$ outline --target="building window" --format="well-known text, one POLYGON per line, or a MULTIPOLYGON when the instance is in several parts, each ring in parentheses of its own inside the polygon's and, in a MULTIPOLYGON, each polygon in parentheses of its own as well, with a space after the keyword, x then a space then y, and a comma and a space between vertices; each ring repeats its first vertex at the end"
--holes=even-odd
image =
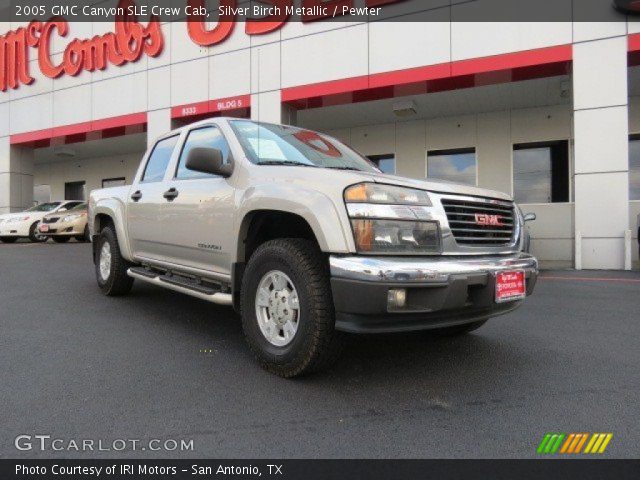
POLYGON ((429 178, 442 180, 469 185, 477 186, 476 153, 474 148, 467 149, 445 150, 429 151, 427 157, 427 177, 429 178))
POLYGON ((102 188, 107 188, 120 186, 124 186, 126 185, 126 181, 125 177, 120 177, 116 178, 102 179, 102 188))
POLYGON ((630 200, 640 200, 640 135, 634 135, 630 137, 629 148, 629 177, 630 185, 629 196, 630 200))
POLYGON ((386 154, 384 155, 374 155, 366 157, 379 168, 383 173, 390 174, 396 174, 396 160, 394 154, 386 154))
POLYGON ((85 200, 86 197, 85 192, 85 181, 79 181, 75 182, 65 182, 65 200, 85 200))
POLYGON ((514 145, 513 160, 514 190, 515 201, 522 204, 533 203, 553 203, 569 201, 569 180, 568 141, 563 141, 514 145))

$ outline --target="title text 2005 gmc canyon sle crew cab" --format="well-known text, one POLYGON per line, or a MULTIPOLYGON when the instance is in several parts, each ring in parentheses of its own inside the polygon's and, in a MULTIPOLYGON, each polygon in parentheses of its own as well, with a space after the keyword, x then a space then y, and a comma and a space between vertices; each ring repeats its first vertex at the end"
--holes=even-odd
POLYGON ((478 329, 488 318, 514 310, 534 288, 538 271, 536 259, 524 252, 524 217, 512 200, 503 193, 449 183, 414 180, 382 174, 372 163, 337 140, 318 133, 294 127, 252 122, 248 120, 219 118, 207 120, 172 131, 157 140, 144 157, 132 185, 94 191, 90 195, 89 212, 98 285, 107 296, 127 293, 136 279, 220 304, 231 305, 240 312, 247 341, 263 367, 279 375, 292 377, 323 368, 338 356, 344 333, 385 332, 436 329, 452 334, 478 329))

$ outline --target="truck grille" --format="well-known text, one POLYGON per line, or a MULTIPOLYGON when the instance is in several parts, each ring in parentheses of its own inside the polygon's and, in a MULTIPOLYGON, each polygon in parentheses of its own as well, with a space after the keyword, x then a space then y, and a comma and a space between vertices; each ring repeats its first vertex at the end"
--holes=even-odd
POLYGON ((513 240, 515 218, 514 213, 514 205, 509 202, 493 202, 481 199, 467 200, 449 199, 443 198, 442 203, 446 213, 451 230, 456 241, 459 245, 480 246, 496 246, 509 245, 513 240))

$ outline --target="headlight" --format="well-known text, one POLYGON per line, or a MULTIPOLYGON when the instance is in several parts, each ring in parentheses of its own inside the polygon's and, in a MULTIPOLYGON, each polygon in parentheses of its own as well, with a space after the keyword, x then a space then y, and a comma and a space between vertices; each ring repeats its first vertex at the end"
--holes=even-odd
POLYGON ((63 222, 69 222, 74 221, 82 217, 84 215, 80 214, 72 214, 74 215, 69 215, 64 217, 63 220, 63 222))
POLYGON ((399 220, 367 219, 351 219, 357 251, 372 253, 400 253, 431 254, 440 253, 440 234, 437 222, 426 222, 399 220))
POLYGON ((357 252, 384 254, 440 254, 441 247, 439 223, 432 219, 431 204, 428 193, 424 191, 393 186, 370 183, 363 183, 346 188, 344 196, 353 231, 357 252))
POLYGON ((344 196, 347 203, 367 203, 397 205, 415 205, 432 206, 427 192, 419 190, 374 183, 362 183, 350 187, 345 190, 344 196))
POLYGON ((29 220, 29 217, 27 216, 23 216, 25 217, 18 217, 8 220, 7 223, 16 223, 24 221, 29 220))

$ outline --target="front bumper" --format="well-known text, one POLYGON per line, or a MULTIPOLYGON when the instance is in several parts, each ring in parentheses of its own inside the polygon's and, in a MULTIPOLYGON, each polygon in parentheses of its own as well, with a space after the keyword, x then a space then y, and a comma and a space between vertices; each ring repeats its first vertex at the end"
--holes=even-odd
POLYGON ((495 302, 495 275, 501 271, 523 270, 525 274, 527 296, 533 292, 538 274, 538 261, 527 253, 518 252, 507 256, 425 257, 390 257, 330 256, 331 283, 336 315, 336 329, 356 333, 405 331, 436 328, 464 324, 509 312, 518 307, 521 301, 516 301, 499 304, 495 302), (406 305, 399 309, 390 308, 388 302, 389 290, 399 288, 406 289, 406 305))
POLYGON ((25 221, 21 221, 23 222, 7 223, 5 222, 0 225, 0 237, 28 237, 30 228, 33 222, 25 221))
POLYGON ((86 218, 82 219, 74 220, 68 222, 60 221, 49 224, 40 223, 38 227, 40 234, 46 236, 82 236, 84 233, 84 229, 87 223, 86 218), (42 231, 42 226, 45 225, 48 227, 48 231, 42 231))

